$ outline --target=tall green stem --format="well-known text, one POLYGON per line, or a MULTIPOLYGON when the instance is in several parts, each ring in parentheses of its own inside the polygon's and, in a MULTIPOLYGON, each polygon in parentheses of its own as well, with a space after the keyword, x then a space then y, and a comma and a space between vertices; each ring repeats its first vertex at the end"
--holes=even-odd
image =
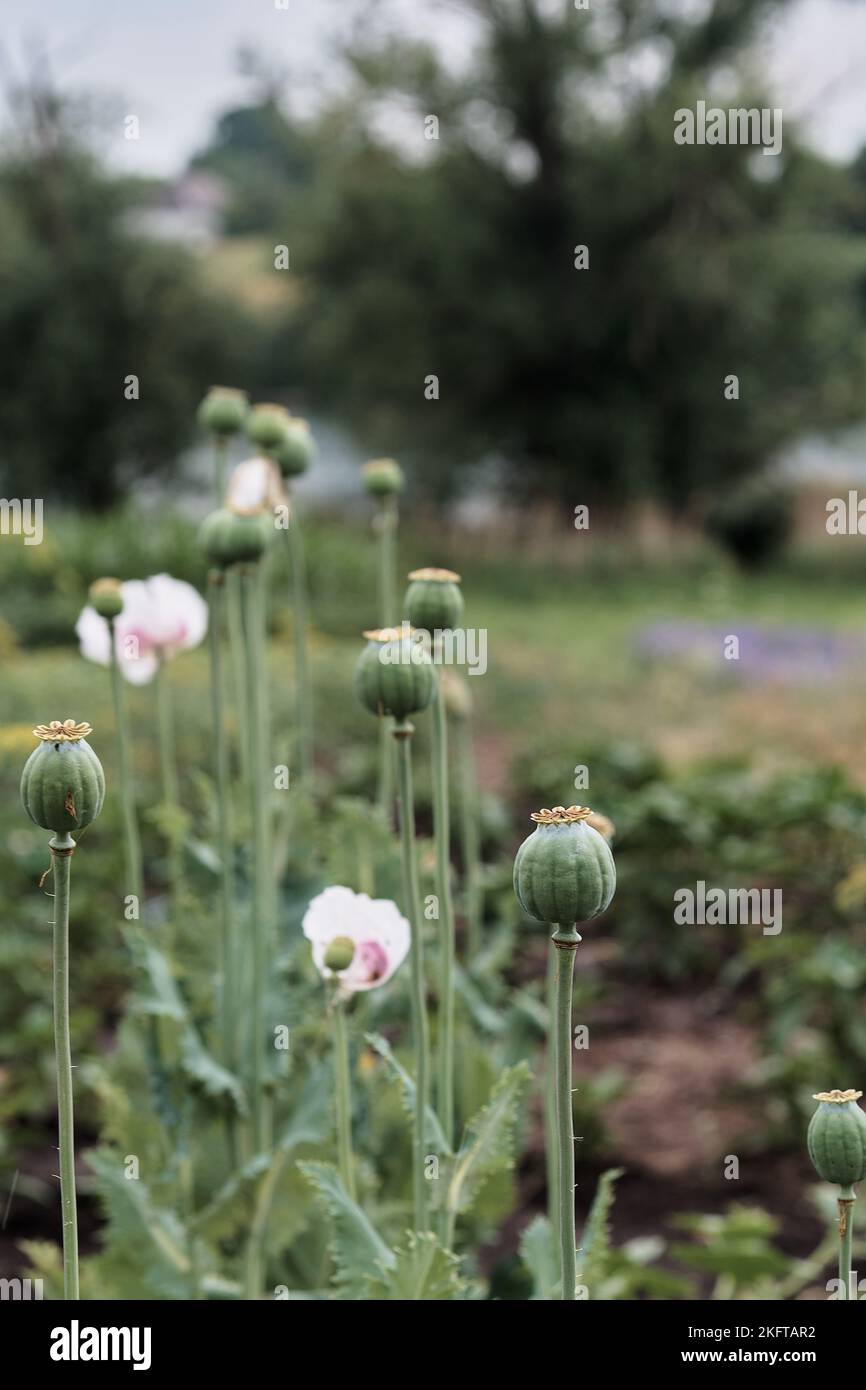
MULTIPOLYGON (((379 536, 379 591, 378 596, 380 625, 384 628, 393 626, 396 620, 395 540, 399 514, 395 497, 381 497, 377 521, 379 536)), ((378 804, 390 823, 393 811, 394 795, 394 751, 391 739, 391 719, 383 719, 380 724, 380 764, 378 794, 378 804)))
POLYGON ((308 655, 308 609, 306 571, 302 537, 296 510, 293 510, 290 524, 285 533, 289 552, 291 572, 298 742, 298 766, 300 775, 307 784, 311 772, 313 755, 312 700, 308 655))
POLYGON ((215 504, 217 508, 222 508, 225 504, 227 452, 228 439, 221 435, 214 435, 214 470, 215 504))
POLYGON ((351 1198, 355 1200, 355 1188, 351 1128, 351 1097, 349 1055, 344 1001, 335 996, 332 1008, 334 1053, 336 1126, 339 1172, 344 1187, 351 1198))
POLYGON ((398 510, 395 498, 391 496, 381 497, 378 524, 380 541, 379 550, 379 608, 382 627, 392 627, 397 619, 395 561, 395 548, 396 530, 398 523, 398 510))
POLYGON ((553 1229, 558 1218, 558 1176, 556 1150, 557 1134, 556 1103, 556 1075, 555 1050, 552 1033, 556 1011, 556 969, 558 952, 551 950, 548 955, 546 990, 549 1029, 545 1060, 544 1121, 548 1221, 553 1229))
POLYGON ((265 1102, 264 1087, 265 1039, 263 1011, 266 963, 269 937, 268 904, 269 897, 266 817, 262 733, 258 711, 259 651, 257 590, 258 582, 256 567, 244 567, 241 578, 242 615, 245 644, 250 779, 249 786, 253 857, 252 928, 253 959, 252 968, 251 1029, 252 1130, 255 1153, 262 1152, 265 1138, 265 1102))
POLYGON ((422 921, 415 847, 415 823, 412 781, 411 744, 412 724, 405 721, 394 724, 393 733, 397 746, 400 801, 400 818, 405 904, 411 927, 411 1010, 415 1057, 415 1109, 413 1131, 413 1204, 415 1229, 422 1232, 427 1229, 427 1201, 424 1168, 425 1146, 425 1117, 428 1100, 428 1033, 424 987, 422 921))
POLYGON ((470 718, 466 715, 458 720, 457 757, 465 895, 465 909, 468 928, 468 956, 471 960, 480 947, 481 909, 480 884, 480 844, 473 735, 470 718))
POLYGON ((572 1040, 572 998, 575 951, 581 938, 573 927, 566 929, 558 928, 551 937, 556 958, 555 991, 555 1043, 559 1226, 562 1270, 561 1299, 567 1301, 576 1301, 576 1265, 574 1199, 574 1137, 573 1133, 571 1044, 572 1040))
POLYGON ((217 796, 217 828, 220 865, 221 1006, 220 1010, 222 1054, 229 1067, 235 1067, 237 1043, 234 1004, 237 976, 236 949, 233 937, 234 903, 233 852, 231 826, 230 781, 228 747, 223 711, 223 682, 221 650, 225 585, 224 574, 214 569, 209 576, 210 622, 211 696, 214 749, 214 767, 217 796))
POLYGON ((839 1278, 844 1292, 840 1292, 840 1298, 848 1299, 852 1298, 851 1279, 853 1225, 853 1209, 856 1198, 852 1187, 841 1187, 838 1198, 839 1228, 839 1278))
POLYGON ((432 745, 433 816, 436 853, 436 882, 439 912, 439 940, 440 976, 437 1069, 437 1110, 447 1141, 452 1145, 454 1137, 454 966, 455 948, 454 919, 451 884, 447 714, 437 673, 433 704, 432 745))
POLYGON ((54 903, 53 928, 53 993, 54 1029, 57 1076, 64 1285, 64 1299, 79 1300, 78 1242, 74 1158, 73 1090, 69 1006, 69 916, 70 860, 76 843, 67 835, 53 835, 49 843, 53 873, 54 903))
POLYGON ((170 694, 164 660, 160 659, 155 676, 159 747, 163 797, 168 819, 169 885, 172 898, 176 901, 180 886, 182 870, 182 863, 180 843, 180 804, 173 719, 170 694))
POLYGON ((135 799, 134 785, 124 698, 115 642, 115 624, 113 618, 109 621, 110 635, 110 663, 112 694, 117 733, 120 786, 124 831, 125 869, 129 892, 135 895, 140 913, 143 894, 142 855, 135 799))
POLYGON ((244 784, 249 785, 249 749, 244 637, 241 590, 242 582, 240 570, 235 567, 228 571, 226 576, 227 594, 227 611, 232 681, 232 692, 239 747, 241 773, 244 784))

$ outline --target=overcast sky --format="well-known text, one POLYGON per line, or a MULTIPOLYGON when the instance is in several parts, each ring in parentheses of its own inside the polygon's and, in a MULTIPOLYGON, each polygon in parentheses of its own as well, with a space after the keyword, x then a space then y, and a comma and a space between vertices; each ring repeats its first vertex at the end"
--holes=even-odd
MULTIPOLYGON (((303 109, 325 88, 338 82, 339 70, 333 54, 333 40, 346 33, 361 0, 124 0, 3 0, 2 54, 5 79, 28 68, 27 55, 40 45, 48 52, 57 83, 118 98, 118 111, 139 116, 140 140, 117 139, 107 151, 116 161, 143 173, 170 174, 181 168, 190 152, 207 141, 215 116, 249 90, 234 71, 234 56, 240 44, 249 44, 285 66, 292 76, 291 90, 303 109)), ((784 117, 804 120, 804 133, 817 147, 837 158, 846 158, 866 142, 866 0, 799 0, 763 39, 762 69, 768 73, 784 117)), ((465 59, 468 30, 457 0, 379 0, 413 25, 435 35, 455 63, 465 59)), ((589 0, 593 9, 605 0, 589 0)))

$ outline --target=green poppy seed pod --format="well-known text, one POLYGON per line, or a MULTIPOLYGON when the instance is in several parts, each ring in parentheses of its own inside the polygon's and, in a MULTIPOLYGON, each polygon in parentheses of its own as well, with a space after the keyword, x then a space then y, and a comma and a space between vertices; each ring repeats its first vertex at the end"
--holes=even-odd
POLYGON ((250 411, 246 423, 247 433, 250 439, 268 454, 273 454, 288 440, 291 417, 282 405, 267 403, 253 405, 250 411))
POLYGON ((556 925, 569 925, 591 920, 606 910, 615 894, 616 870, 611 850, 603 836, 588 823, 590 808, 573 806, 541 810, 532 814, 537 829, 519 846, 514 865, 514 889, 524 912, 539 921, 556 925))
POLYGON ((432 699, 434 687, 434 672, 429 656, 420 644, 403 629, 383 629, 363 633, 368 642, 357 663, 355 674, 356 691, 364 706, 377 716, 390 715, 400 722, 425 709, 432 699))
POLYGON ((463 613, 463 597, 460 588, 460 576, 449 570, 433 568, 423 568, 409 573, 409 582, 404 601, 404 614, 412 626, 430 633, 455 629, 459 626, 463 613))
POLYGON ((89 589, 89 601, 94 610, 102 617, 108 620, 117 617, 123 609, 123 599, 120 580, 112 578, 101 578, 93 583, 89 589))
POLYGON ((198 408, 198 421, 203 428, 219 436, 228 437, 240 431, 246 419, 249 407, 247 393, 237 389, 217 386, 210 389, 198 408))
POLYGON ((28 758, 22 773, 20 788, 22 803, 29 816, 37 825, 61 835, 83 829, 95 819, 102 807, 105 789, 104 773, 99 759, 86 740, 86 735, 92 732, 91 725, 67 719, 37 726, 33 731, 40 743, 28 758))
POLYGON ((287 437, 275 450, 274 456, 284 478, 298 477, 308 470, 314 456, 315 446, 307 421, 296 417, 290 417, 287 437))
POLYGON ((328 944, 325 951, 323 961, 325 967, 334 972, 343 972, 351 965, 355 952, 355 944, 350 938, 339 936, 332 939, 328 944))
POLYGON ((827 1181, 847 1188, 866 1178, 866 1115, 856 1103, 862 1095, 860 1090, 833 1091, 814 1094, 819 1105, 810 1122, 807 1135, 807 1144, 810 1157, 819 1176, 827 1181))
POLYGON ((200 527, 199 540, 210 564, 218 568, 227 568, 238 563, 251 563, 259 559, 266 549, 270 531, 269 518, 263 515, 242 515, 227 509, 219 509, 208 515, 200 527))
POLYGON ((364 487, 369 494, 380 497, 385 497, 402 492, 405 482, 403 472, 396 460, 383 458, 370 461, 363 465, 362 472, 364 487))

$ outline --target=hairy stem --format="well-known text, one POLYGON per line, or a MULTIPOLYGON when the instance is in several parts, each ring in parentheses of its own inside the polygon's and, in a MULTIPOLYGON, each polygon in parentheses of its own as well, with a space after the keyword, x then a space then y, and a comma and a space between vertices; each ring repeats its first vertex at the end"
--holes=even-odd
POLYGON ((120 786, 124 832, 125 873, 129 892, 135 895, 140 913, 143 894, 142 855, 135 799, 134 784, 124 697, 115 641, 115 620, 110 618, 110 663, 112 694, 117 733, 120 786))
POLYGON ((415 1057, 415 1110, 413 1128, 413 1205, 415 1230, 422 1231, 427 1229, 427 1204, 424 1168, 425 1146, 425 1115, 428 1098, 428 1031, 424 988, 422 923, 415 845, 415 822, 412 781, 411 744, 412 725, 405 722, 395 724, 393 734, 397 745, 400 801, 400 818, 405 904, 411 928, 411 1010, 415 1057))
POLYGON ((853 1211, 855 1199, 853 1187, 841 1187, 837 1201, 839 1217, 838 1223, 839 1235, 839 1277, 842 1287, 839 1297, 846 1300, 852 1298, 851 1279, 853 1225, 853 1211))
POLYGON ((351 1096, 349 1055, 344 1001, 335 996, 332 1009, 335 1077, 335 1100, 338 1161, 340 1176, 344 1187, 351 1198, 355 1200, 355 1187, 351 1129, 351 1096))
POLYGON ((556 1104, 556 1074, 555 1051, 552 1034, 554 1020, 556 1015, 556 983, 557 951, 551 950, 548 955, 546 991, 549 1029, 545 1060, 544 1122, 547 1199, 547 1212, 551 1228, 555 1227, 558 1216, 558 1170, 556 1153, 557 1131, 556 1104))
POLYGON ((576 1264, 574 1202, 574 1146, 572 1100, 571 1022, 574 961, 576 948, 581 938, 573 927, 566 930, 558 928, 551 937, 556 958, 554 1035, 555 1044, 559 1227, 562 1271, 561 1300, 576 1301, 576 1264))
POLYGON ((69 835, 53 836, 49 842, 53 873, 54 903, 53 928, 53 992, 54 1030, 57 1077, 64 1286, 64 1299, 79 1300, 78 1241, 74 1157, 73 1089, 69 1005, 69 915, 70 861, 75 845, 69 835))
POLYGON ((448 778, 448 739, 446 711, 437 674, 433 705, 432 748, 433 816, 436 853, 436 885, 439 902, 439 940, 440 974, 437 1068, 437 1110, 448 1144, 454 1144, 454 969, 455 947, 454 918, 451 888, 449 785, 448 778))

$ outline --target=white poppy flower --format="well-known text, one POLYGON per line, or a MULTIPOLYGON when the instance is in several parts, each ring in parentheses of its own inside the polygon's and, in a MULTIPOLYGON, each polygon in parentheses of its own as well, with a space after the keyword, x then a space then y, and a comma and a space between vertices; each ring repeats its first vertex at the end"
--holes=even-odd
MULTIPOLYGON (((115 645, 120 669, 127 680, 138 685, 148 683, 155 675, 160 661, 199 645, 206 634, 208 621, 208 606, 193 586, 162 573, 143 581, 128 581, 120 585, 124 608, 114 621, 115 645)), ((110 631, 108 622, 89 606, 82 611, 76 625, 81 651, 86 658, 102 665, 108 665, 110 658, 110 631)))
POLYGON ((312 944, 313 961, 322 976, 327 979, 337 979, 344 995, 368 990, 383 984, 392 976, 408 954, 411 938, 410 925, 391 900, 374 899, 343 886, 330 886, 310 902, 302 923, 304 934, 312 944), (346 969, 336 972, 326 967, 325 958, 329 945, 337 938, 349 939, 355 947, 351 962, 346 969))
POLYGON ((287 499, 279 469, 272 459, 259 456, 241 462, 232 470, 226 492, 226 506, 232 511, 241 515, 256 515, 285 503, 287 499))

